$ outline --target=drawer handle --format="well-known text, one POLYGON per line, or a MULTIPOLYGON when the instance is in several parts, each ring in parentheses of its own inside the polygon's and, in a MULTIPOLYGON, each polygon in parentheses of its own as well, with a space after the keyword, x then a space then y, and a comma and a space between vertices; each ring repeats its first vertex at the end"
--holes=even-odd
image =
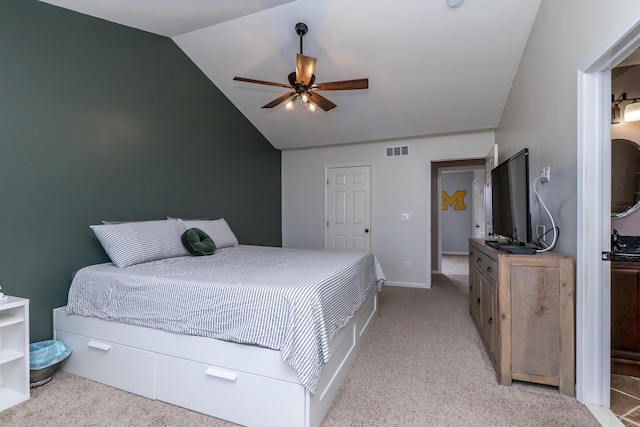
POLYGON ((210 367, 208 368, 207 368, 205 373, 206 375, 231 381, 236 381, 237 377, 238 376, 234 373, 210 367))
POLYGON ((477 298, 476 302, 479 306, 481 302, 481 299, 479 298, 477 298))
POLYGON ((479 263, 480 263, 481 259, 482 258, 478 257, 476 262, 479 263))
POLYGON ((111 347, 110 345, 105 343, 94 341, 90 341, 87 345, 89 347, 104 351, 109 351, 111 347))
POLYGON ((488 322, 490 325, 493 321, 493 318, 491 317, 488 318, 488 322))
POLYGON ((487 273, 491 273, 492 269, 491 266, 488 266, 486 269, 487 273))

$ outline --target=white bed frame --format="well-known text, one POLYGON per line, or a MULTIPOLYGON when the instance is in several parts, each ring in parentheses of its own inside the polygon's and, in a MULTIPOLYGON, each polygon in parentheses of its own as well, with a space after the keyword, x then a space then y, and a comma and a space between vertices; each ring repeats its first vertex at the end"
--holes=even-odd
POLYGON ((236 423, 249 426, 308 427, 319 426, 332 404, 377 316, 377 291, 373 288, 366 300, 347 325, 338 332, 331 342, 332 357, 323 367, 316 393, 310 394, 300 382, 294 370, 283 362, 278 351, 213 339, 179 334, 93 318, 67 314, 64 306, 53 310, 54 339, 59 340, 72 349, 72 353, 61 365, 62 370, 152 399, 156 399, 236 423))

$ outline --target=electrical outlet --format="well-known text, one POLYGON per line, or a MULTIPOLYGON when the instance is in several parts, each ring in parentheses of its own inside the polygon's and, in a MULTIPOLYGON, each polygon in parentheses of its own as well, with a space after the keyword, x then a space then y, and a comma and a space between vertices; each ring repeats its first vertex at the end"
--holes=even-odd
POLYGON ((538 235, 542 241, 546 243, 546 238, 545 234, 546 228, 544 225, 538 225, 537 232, 538 235))
POLYGON ((411 262, 407 260, 406 262, 405 260, 405 269, 410 269, 411 267, 411 262))
POLYGON ((541 183, 545 183, 550 181, 550 167, 548 166, 540 170, 541 183))

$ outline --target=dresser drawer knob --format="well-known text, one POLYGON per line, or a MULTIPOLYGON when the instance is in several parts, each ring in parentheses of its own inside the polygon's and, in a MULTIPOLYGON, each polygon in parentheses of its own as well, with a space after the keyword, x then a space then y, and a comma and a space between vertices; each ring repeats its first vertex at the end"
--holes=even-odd
POLYGON ((481 299, 479 298, 477 298, 476 302, 479 306, 481 302, 481 299))
POLYGON ((236 381, 237 377, 235 373, 211 367, 208 367, 205 372, 206 375, 231 381, 236 381))
POLYGON ((491 266, 488 266, 486 269, 487 273, 491 273, 492 269, 491 266))
POLYGON ((109 344, 96 341, 90 341, 87 345, 89 346, 88 347, 104 351, 109 351, 111 347, 109 344))

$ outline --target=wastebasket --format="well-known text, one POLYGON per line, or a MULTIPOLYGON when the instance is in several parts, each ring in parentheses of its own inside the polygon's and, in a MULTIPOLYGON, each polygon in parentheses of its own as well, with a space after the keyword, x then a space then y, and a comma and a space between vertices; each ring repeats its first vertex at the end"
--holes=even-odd
POLYGON ((51 381, 53 375, 59 363, 68 357, 71 351, 65 344, 57 340, 48 340, 30 344, 30 387, 33 388, 43 385, 51 381))

